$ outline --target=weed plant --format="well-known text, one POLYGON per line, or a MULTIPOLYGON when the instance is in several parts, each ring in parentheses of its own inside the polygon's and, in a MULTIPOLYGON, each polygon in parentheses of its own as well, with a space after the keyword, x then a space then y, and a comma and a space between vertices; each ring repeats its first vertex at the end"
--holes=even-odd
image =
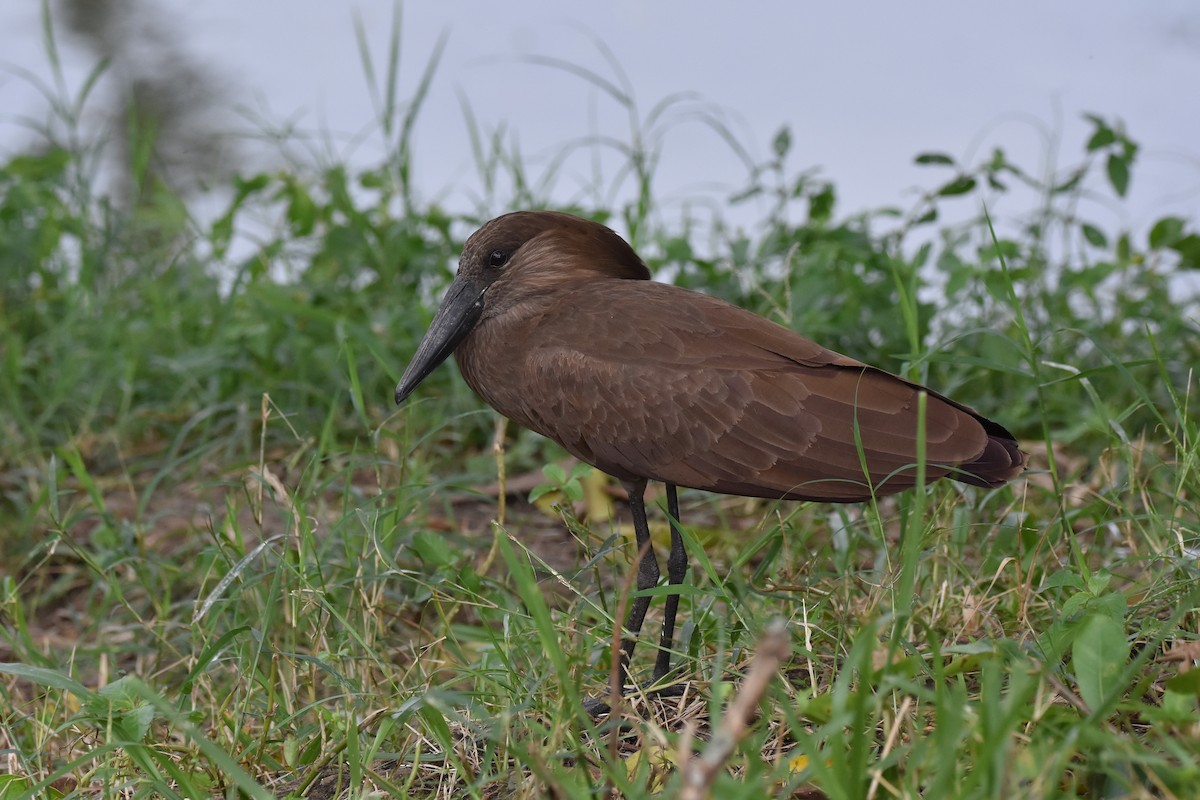
MULTIPOLYGON (((469 211, 424 203, 412 183, 412 139, 437 61, 428 63, 408 101, 401 99, 399 26, 379 66, 362 47, 389 155, 365 171, 339 163, 238 177, 223 215, 202 223, 164 186, 117 207, 96 183, 98 149, 78 123, 92 81, 71 101, 50 93, 60 123, 40 148, 6 158, 0 175, 0 798, 31 797, 514 797, 673 796, 684 788, 678 762, 720 728, 771 619, 785 619, 791 648, 744 735, 708 787, 713 797, 1194 797, 1200 782, 1200 589, 1200 424, 1194 395, 1200 346, 1197 299, 1171 287, 1200 261, 1195 221, 1166 217, 1147 232, 1105 230, 1086 216, 1098 192, 1119 200, 1136 174, 1138 146, 1117 120, 1095 116, 1079 161, 1036 177, 998 150, 977 164, 926 152, 932 187, 912 208, 843 213, 834 183, 796 169, 784 128, 732 202, 760 204, 762 223, 746 229, 659 211, 653 175, 671 124, 707 124, 744 155, 718 114, 681 94, 641 114, 629 83, 573 68, 632 121, 628 143, 581 138, 534 178, 504 128, 487 131, 467 113, 484 193, 469 211), (614 621, 627 590, 632 536, 599 477, 571 465, 553 444, 510 430, 497 468, 494 419, 449 367, 437 371, 403 411, 392 408, 392 387, 425 328, 463 238, 483 219, 510 208, 549 205, 563 165, 591 148, 615 149, 626 161, 595 198, 572 209, 623 228, 658 273, 756 310, 846 353, 935 385, 1012 428, 1032 455, 1028 476, 996 492, 938 484, 866 507, 776 503, 684 493, 693 569, 682 589, 682 699, 631 698, 618 710, 627 727, 598 725, 581 710, 581 698, 606 691, 614 621), (1040 198, 1028 216, 992 221, 987 210, 1015 185, 1040 198), (250 249, 232 244, 261 218, 275 221, 250 249), (966 222, 940 223, 950 205, 976 210, 966 222)), ((649 636, 633 668, 649 671, 649 636)))

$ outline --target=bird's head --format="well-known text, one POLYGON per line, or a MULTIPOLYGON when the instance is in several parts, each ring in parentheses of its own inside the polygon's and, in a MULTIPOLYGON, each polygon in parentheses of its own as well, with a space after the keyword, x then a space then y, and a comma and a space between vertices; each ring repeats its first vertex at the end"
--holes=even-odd
POLYGON ((598 278, 649 280, 649 270, 628 243, 610 229, 598 223, 567 214, 547 211, 520 211, 494 218, 470 236, 465 244, 455 276, 427 332, 396 388, 396 402, 401 404, 430 373, 453 352, 483 318, 496 314, 532 294, 571 283, 598 278))

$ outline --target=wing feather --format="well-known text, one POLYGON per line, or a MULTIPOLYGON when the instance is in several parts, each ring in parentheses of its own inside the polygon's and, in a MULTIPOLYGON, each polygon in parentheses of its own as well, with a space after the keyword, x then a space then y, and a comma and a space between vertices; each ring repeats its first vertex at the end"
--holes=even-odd
POLYGON ((647 478, 700 489, 755 496, 849 501, 908 488, 916 479, 918 393, 928 392, 925 422, 928 479, 948 475, 982 485, 998 485, 1020 471, 1023 460, 1010 433, 964 406, 907 381, 828 350, 768 320, 708 296, 655 282, 600 279, 561 295, 517 336, 497 337, 497 352, 462 364, 469 381, 503 414, 552 438, 580 458, 624 480, 647 478))

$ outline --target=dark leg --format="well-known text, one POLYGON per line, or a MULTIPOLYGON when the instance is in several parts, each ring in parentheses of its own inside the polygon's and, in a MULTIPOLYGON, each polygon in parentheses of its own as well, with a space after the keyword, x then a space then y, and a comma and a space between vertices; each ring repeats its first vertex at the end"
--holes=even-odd
MULTIPOLYGON (((638 553, 644 553, 638 565, 637 588, 642 591, 655 587, 660 579, 660 569, 650 541, 648 521, 644 503, 645 480, 625 484, 629 497, 634 524, 638 553)), ((625 625, 628 636, 622 639, 618 670, 622 694, 631 683, 628 669, 650 602, 650 596, 637 596, 633 600, 625 625)), ((671 518, 671 549, 668 561, 668 584, 674 586, 682 583, 688 568, 687 555, 677 521, 679 517, 677 490, 675 484, 667 484, 668 512, 671 518)), ((673 645, 675 623, 679 602, 679 594, 668 595, 658 653, 652 681, 657 682, 669 673, 671 649, 673 645)), ((583 707, 594 717, 609 711, 609 704, 599 698, 586 700, 583 707)))
MULTIPOLYGON (((688 568, 688 559, 679 527, 679 509, 676 485, 666 483, 668 509, 671 531, 671 548, 667 563, 668 585, 676 586, 682 583, 688 568)), ((678 594, 667 595, 658 654, 651 682, 656 683, 666 676, 670 669, 671 651, 673 644, 676 617, 680 598, 678 594)))
MULTIPOLYGON (((657 560, 650 542, 649 528, 644 503, 645 480, 625 483, 628 493, 633 519, 638 552, 646 551, 638 566, 637 587, 639 591, 656 587, 660 576, 660 572, 657 560)), ((622 687, 628 683, 628 668, 651 598, 647 596, 639 596, 634 598, 625 627, 630 636, 622 641, 621 668, 622 687)))

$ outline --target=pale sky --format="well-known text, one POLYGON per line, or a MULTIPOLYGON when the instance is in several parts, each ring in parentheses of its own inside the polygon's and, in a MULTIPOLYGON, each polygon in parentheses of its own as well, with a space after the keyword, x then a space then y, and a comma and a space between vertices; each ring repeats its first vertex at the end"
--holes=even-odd
MULTIPOLYGON (((403 9, 402 95, 409 95, 440 34, 448 35, 445 56, 416 131, 416 170, 422 195, 445 198, 452 211, 469 209, 465 196, 478 192, 461 105, 466 101, 485 130, 505 123, 534 163, 566 142, 600 131, 628 141, 628 122, 620 108, 576 77, 522 60, 530 55, 564 59, 611 78, 592 36, 609 46, 632 84, 642 113, 674 92, 695 92, 723 114, 740 140, 757 158, 766 158, 773 133, 786 123, 793 131, 792 170, 816 168, 839 188, 841 213, 912 200, 914 187, 931 187, 940 175, 911 165, 917 152, 936 150, 979 161, 998 143, 1019 163, 1035 172, 1052 153, 1051 138, 1061 139, 1060 163, 1077 163, 1089 127, 1080 117, 1085 111, 1122 119, 1143 147, 1125 207, 1100 206, 1088 213, 1103 226, 1142 229, 1165 213, 1200 219, 1200 6, 1192 0, 1133 3, 1111 0, 1025 0, 995 4, 930 1, 807 3, 783 0, 746 4, 619 0, 615 2, 409 3, 403 9)), ((142 0, 160 13, 141 17, 178 35, 183 55, 214 75, 234 126, 255 127, 242 110, 328 133, 345 155, 364 165, 379 151, 370 134, 374 117, 354 31, 354 13, 359 14, 379 62, 385 51, 393 6, 386 2, 329 3, 322 0, 212 0, 202 3, 142 0), (366 141, 352 147, 351 138, 367 132, 366 141)), ((745 170, 719 138, 700 125, 684 123, 668 131, 657 188, 666 208, 702 197, 721 198, 744 184, 745 170)), ((12 66, 48 76, 36 2, 0 6, 0 147, 6 153, 30 140, 16 120, 22 115, 44 116, 44 102, 12 66)), ((64 32, 60 38, 70 86, 78 87, 95 58, 64 32)), ((573 160, 555 196, 567 200, 591 168, 587 157, 573 160)), ((254 151, 250 169, 270 166, 270 151, 254 151)))

